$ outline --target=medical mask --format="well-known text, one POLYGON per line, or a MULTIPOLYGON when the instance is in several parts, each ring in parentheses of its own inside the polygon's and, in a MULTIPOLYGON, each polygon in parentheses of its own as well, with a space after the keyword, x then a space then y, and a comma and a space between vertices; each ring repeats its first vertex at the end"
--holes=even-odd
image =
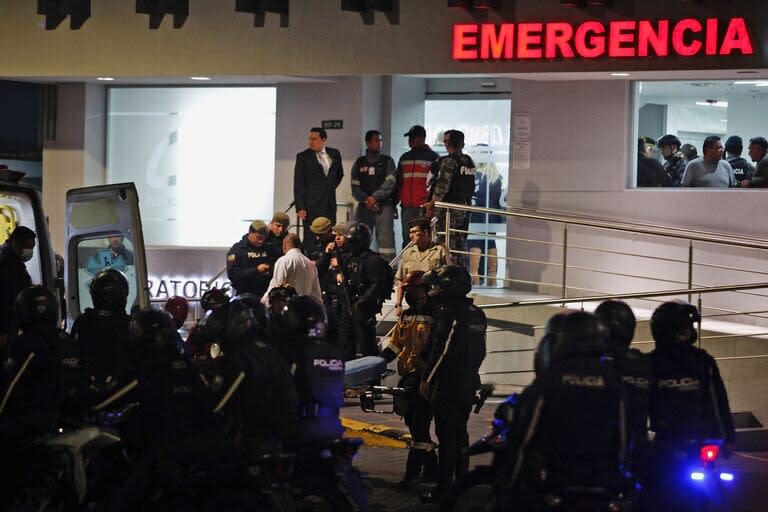
POLYGON ((33 257, 34 250, 32 249, 23 249, 20 257, 22 261, 26 262, 30 261, 33 257))

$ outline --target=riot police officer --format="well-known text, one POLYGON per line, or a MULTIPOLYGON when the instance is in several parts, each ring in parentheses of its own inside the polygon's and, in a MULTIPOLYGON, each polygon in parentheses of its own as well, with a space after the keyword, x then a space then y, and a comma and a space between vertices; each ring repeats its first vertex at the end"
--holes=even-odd
POLYGON ((343 403, 343 388, 344 364, 342 354, 338 348, 326 343, 326 336, 328 327, 326 314, 322 304, 307 296, 297 295, 289 300, 283 312, 283 319, 287 334, 287 339, 281 340, 282 352, 293 370, 298 398, 299 421, 301 425, 302 443, 323 443, 342 437, 343 429, 339 417, 339 411, 343 403))
POLYGON ((465 253, 467 249, 467 231, 469 223, 469 211, 454 210, 450 212, 450 226, 445 225, 445 216, 446 212, 444 208, 434 209, 434 202, 439 201, 465 205, 470 205, 475 189, 475 165, 471 157, 462 153, 464 145, 464 133, 457 130, 448 130, 445 145, 449 155, 440 158, 433 165, 433 172, 435 176, 432 182, 429 197, 429 202, 424 205, 428 217, 437 216, 438 220, 436 229, 438 233, 437 242, 444 246, 446 238, 446 229, 457 230, 450 233, 449 246, 450 261, 462 267, 466 258, 465 253))
POLYGON ((403 416, 412 438, 404 475, 400 487, 410 487, 418 479, 427 480, 434 479, 437 466, 436 445, 432 442, 430 431, 432 412, 430 402, 420 395, 418 388, 421 381, 429 353, 431 332, 434 320, 432 308, 427 296, 429 285, 423 281, 424 271, 417 270, 407 273, 402 286, 409 308, 400 316, 389 343, 381 353, 388 362, 398 358, 397 370, 400 377, 398 387, 408 390, 406 394, 395 397, 396 412, 403 416))
POLYGON ((129 288, 128 282, 124 275, 117 270, 109 268, 100 272, 90 283, 90 293, 94 307, 86 309, 74 322, 71 332, 73 340, 79 345, 80 359, 81 383, 86 394, 95 394, 108 393, 118 384, 117 380, 126 374, 129 368, 129 362, 132 358, 129 347, 129 328, 130 318, 126 311, 126 307, 129 288))
POLYGON ((660 150, 665 161, 663 166, 664 170, 673 186, 678 187, 680 186, 682 178, 687 162, 680 150, 681 146, 681 142, 679 138, 671 134, 667 134, 659 138, 656 145, 660 150))
POLYGON ((365 356, 378 354, 376 338, 376 315, 381 312, 383 302, 391 296, 394 283, 394 272, 388 263, 379 255, 369 249, 371 241, 371 232, 364 223, 351 223, 347 228, 346 237, 349 256, 343 259, 343 273, 346 293, 348 294, 355 345, 352 349, 355 353, 365 356))
POLYGON ((480 386, 478 370, 486 355, 486 335, 487 321, 484 313, 466 296, 471 289, 471 278, 466 268, 452 265, 427 272, 423 277, 424 282, 431 285, 428 295, 433 302, 435 310, 431 349, 420 385, 420 393, 431 401, 439 447, 439 478, 437 486, 430 494, 423 496, 427 501, 439 499, 454 479, 467 473, 469 461, 463 452, 468 446, 467 424, 476 391, 480 386))
POLYGON ((651 329, 656 345, 651 355, 654 376, 651 405, 651 428, 656 434, 655 443, 673 443, 690 440, 721 439, 728 445, 732 446, 734 441, 734 430, 726 391, 715 360, 704 350, 694 347, 699 335, 694 325, 702 320, 696 306, 681 302, 667 302, 657 308, 651 318, 651 329))

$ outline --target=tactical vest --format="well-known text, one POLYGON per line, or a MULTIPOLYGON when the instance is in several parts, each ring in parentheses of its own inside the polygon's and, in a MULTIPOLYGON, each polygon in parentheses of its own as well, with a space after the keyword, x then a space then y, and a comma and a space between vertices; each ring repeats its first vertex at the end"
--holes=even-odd
POLYGON ((468 155, 460 154, 462 155, 449 155, 445 158, 451 158, 456 160, 457 166, 457 170, 452 178, 449 190, 444 199, 445 202, 464 204, 470 204, 475 190, 475 175, 476 171, 474 163, 468 155))
POLYGON ((381 154, 378 159, 373 163, 369 162, 368 158, 364 156, 359 157, 355 163, 356 167, 358 168, 359 174, 360 187, 366 194, 370 196, 382 186, 386 178, 387 166, 388 158, 381 154))
POLYGON ((417 314, 409 314, 405 312, 396 326, 390 343, 400 349, 397 366, 399 375, 404 376, 413 373, 421 376, 427 365, 421 356, 424 352, 429 342, 432 329, 433 320, 432 316, 417 314))

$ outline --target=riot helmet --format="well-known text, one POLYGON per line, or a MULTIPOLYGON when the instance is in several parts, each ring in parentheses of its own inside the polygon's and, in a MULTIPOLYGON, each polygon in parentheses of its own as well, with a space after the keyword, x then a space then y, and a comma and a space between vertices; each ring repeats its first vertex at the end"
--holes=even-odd
POLYGON ((289 336, 297 341, 321 341, 325 339, 328 327, 328 321, 325 309, 323 305, 312 297, 303 295, 296 295, 288 300, 282 314, 282 325, 289 336))
POLYGON ((239 302, 243 304, 249 308, 253 316, 254 322, 254 332, 261 337, 265 335, 268 323, 268 313, 266 308, 257 296, 251 293, 246 292, 238 295, 231 300, 232 303, 239 302))
POLYGON ((668 348, 677 344, 692 344, 696 342, 698 334, 694 324, 701 322, 701 315, 695 306, 686 302, 678 301, 671 301, 662 304, 652 314, 650 326, 652 335, 656 343, 656 348, 668 348))
POLYGON ((578 354, 597 354, 607 352, 607 328, 599 318, 593 314, 582 311, 569 311, 554 315, 562 318, 550 319, 551 325, 547 332, 551 337, 550 344, 550 363, 562 358, 578 354))
POLYGON ((251 309, 242 301, 234 301, 207 312, 196 328, 191 342, 200 347, 210 347, 210 356, 216 358, 221 352, 236 351, 246 344, 256 338, 255 320, 251 309))
POLYGON ((179 296, 173 296, 165 303, 164 309, 169 312, 177 329, 181 328, 186 320, 189 310, 189 304, 186 298, 179 296))
POLYGON ((90 294, 95 309, 105 311, 124 311, 126 307, 129 290, 129 285, 125 276, 118 270, 111 268, 107 268, 98 273, 94 279, 90 282, 90 294))
POLYGON ((15 301, 15 314, 18 325, 23 329, 28 329, 34 326, 55 326, 59 319, 58 301, 53 293, 43 286, 36 285, 26 288, 19 293, 15 301))
POLYGON ((172 347, 174 342, 175 328, 174 320, 170 313, 164 309, 147 308, 139 311, 134 314, 131 320, 129 328, 130 339, 134 353, 139 356, 168 347, 172 347))
POLYGON ((359 222, 353 222, 348 225, 345 236, 350 253, 356 256, 363 253, 369 249, 372 239, 371 231, 367 225, 359 222))
POLYGON ((203 293, 200 301, 203 311, 211 311, 219 308, 229 302, 229 297, 224 289, 212 288, 203 293))
POLYGON ((452 265, 437 268, 425 273, 422 277, 423 281, 431 287, 428 293, 430 297, 441 299, 449 299, 464 298, 472 289, 471 278, 466 268, 462 266, 452 265))
POLYGON ((297 295, 296 289, 291 285, 287 283, 283 283, 271 289, 268 294, 268 303, 269 301, 271 311, 275 313, 281 313, 290 298, 297 295))
POLYGON ((624 301, 608 300, 600 304, 596 309, 594 313, 608 328, 608 341, 609 349, 616 354, 624 353, 628 348, 633 338, 636 325, 636 320, 631 308, 624 301))

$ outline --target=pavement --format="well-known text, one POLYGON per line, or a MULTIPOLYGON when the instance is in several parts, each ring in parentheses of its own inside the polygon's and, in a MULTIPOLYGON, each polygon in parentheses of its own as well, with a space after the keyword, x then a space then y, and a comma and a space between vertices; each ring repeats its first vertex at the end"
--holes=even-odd
MULTIPOLYGON (((361 437, 366 441, 354 463, 363 474, 369 491, 370 511, 375 512, 381 511, 396 512, 429 511, 436 509, 431 505, 421 504, 418 496, 421 491, 427 490, 429 486, 420 486, 413 490, 404 491, 396 487, 403 475, 407 453, 407 428, 399 416, 392 414, 370 413, 363 412, 356 399, 348 399, 341 413, 349 437, 361 437)), ((751 512, 768 511, 768 452, 737 452, 721 464, 732 471, 736 477, 730 488, 724 491, 728 505, 726 510, 734 512, 751 512)), ((470 443, 489 432, 494 411, 501 399, 490 397, 479 414, 471 414, 468 426, 470 443)), ((471 467, 489 463, 491 457, 487 454, 471 458, 471 467)))

